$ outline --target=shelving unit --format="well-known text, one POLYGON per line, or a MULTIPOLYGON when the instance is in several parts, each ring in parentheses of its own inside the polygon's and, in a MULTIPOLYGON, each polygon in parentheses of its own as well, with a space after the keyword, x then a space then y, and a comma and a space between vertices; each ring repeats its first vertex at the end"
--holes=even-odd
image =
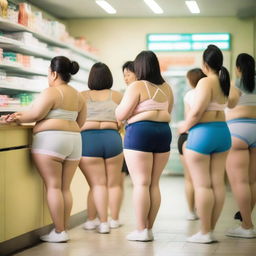
MULTIPOLYGON (((83 74, 77 75, 72 78, 70 84, 80 91, 86 89, 88 73, 92 65, 97 61, 97 57, 90 53, 82 50, 72 45, 62 42, 47 35, 33 31, 27 27, 7 20, 0 17, 0 31, 7 32, 27 32, 32 33, 33 36, 40 41, 48 45, 48 48, 38 47, 34 45, 29 45, 14 39, 1 35, 0 38, 0 47, 8 51, 44 59, 49 62, 54 56, 61 55, 53 51, 55 48, 59 48, 69 52, 71 59, 77 61, 83 74)), ((0 70, 6 71, 6 74, 15 74, 18 76, 39 76, 46 77, 49 70, 42 70, 35 67, 25 67, 18 63, 9 61, 0 63, 0 70)), ((4 80, 0 81, 0 94, 13 95, 25 92, 30 93, 38 93, 43 90, 42 86, 37 86, 36 81, 34 86, 28 85, 25 83, 12 83, 4 80)), ((17 107, 13 106, 9 107, 0 106, 0 112, 9 112, 13 111, 24 110, 24 107, 17 107)))

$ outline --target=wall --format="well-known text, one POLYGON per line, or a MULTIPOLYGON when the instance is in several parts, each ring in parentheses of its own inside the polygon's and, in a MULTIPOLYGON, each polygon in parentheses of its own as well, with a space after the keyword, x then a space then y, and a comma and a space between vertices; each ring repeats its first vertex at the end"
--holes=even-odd
POLYGON ((242 52, 246 52, 250 54, 255 54, 255 27, 254 25, 255 19, 240 20, 234 17, 210 18, 198 17, 190 18, 156 18, 146 19, 142 18, 122 19, 118 18, 100 19, 79 19, 67 20, 67 24, 70 34, 74 36, 85 36, 92 46, 99 49, 99 59, 109 65, 113 73, 114 79, 114 88, 124 88, 124 84, 122 76, 121 67, 125 61, 134 59, 138 53, 146 48, 146 33, 193 33, 216 32, 229 32, 232 36, 231 63, 233 74, 234 66, 234 62, 237 55, 242 52))

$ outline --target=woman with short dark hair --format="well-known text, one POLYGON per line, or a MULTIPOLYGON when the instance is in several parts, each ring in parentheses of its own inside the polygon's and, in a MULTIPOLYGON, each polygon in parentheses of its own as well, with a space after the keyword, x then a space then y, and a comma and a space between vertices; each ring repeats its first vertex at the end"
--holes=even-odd
POLYGON ((134 187, 133 192, 133 196, 136 218, 136 230, 128 235, 127 239, 133 241, 151 241, 154 239, 152 229, 160 204, 161 199, 159 185, 160 176, 169 158, 170 152, 170 145, 172 137, 169 125, 171 112, 173 104, 173 95, 170 87, 161 76, 159 63, 155 54, 150 51, 142 51, 136 58, 134 62, 134 67, 137 80, 129 85, 120 104, 116 110, 116 115, 118 120, 127 120, 126 132, 124 140, 124 151, 125 157, 129 171, 134 187))
POLYGON ((122 96, 119 92, 112 90, 113 79, 111 72, 106 64, 100 62, 93 65, 90 71, 88 82, 89 90, 82 92, 83 97, 87 103, 87 114, 86 121, 82 128, 82 158, 79 165, 88 182, 90 188, 89 195, 93 194, 91 199, 90 195, 87 200, 93 200, 100 220, 100 224, 95 220, 95 216, 89 215, 93 219, 88 219, 84 226, 85 229, 93 229, 97 227, 98 233, 110 233, 110 228, 116 228, 120 226, 119 219, 119 213, 122 199, 121 178, 121 169, 123 161, 123 153, 121 136, 118 131, 120 125, 117 121, 115 115, 115 109, 121 100, 122 96), (112 218, 108 224, 108 205, 109 205, 112 218))

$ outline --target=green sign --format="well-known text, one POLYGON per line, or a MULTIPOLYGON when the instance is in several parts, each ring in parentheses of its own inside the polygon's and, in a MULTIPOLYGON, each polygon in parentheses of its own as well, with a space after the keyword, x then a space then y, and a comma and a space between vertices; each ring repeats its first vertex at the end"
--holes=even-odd
POLYGON ((213 44, 217 46, 222 50, 230 50, 230 33, 197 33, 193 34, 147 34, 147 50, 158 51, 201 51, 205 49, 209 44, 213 44))

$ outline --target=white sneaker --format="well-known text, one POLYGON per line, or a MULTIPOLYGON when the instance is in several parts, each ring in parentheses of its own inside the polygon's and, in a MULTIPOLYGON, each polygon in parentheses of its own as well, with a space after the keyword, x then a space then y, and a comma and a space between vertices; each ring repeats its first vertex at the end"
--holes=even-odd
POLYGON ((92 230, 96 229, 96 228, 100 223, 99 219, 97 218, 93 219, 95 220, 88 220, 84 223, 83 228, 87 230, 92 230))
POLYGON ((241 226, 234 228, 228 230, 226 234, 228 236, 232 237, 249 238, 255 238, 256 236, 256 232, 252 229, 254 228, 246 229, 245 229, 241 226))
POLYGON ((219 242, 218 241, 213 232, 212 230, 210 233, 212 240, 212 242, 217 243, 215 242, 219 242))
POLYGON ((148 229, 146 229, 139 231, 140 230, 136 230, 132 232, 126 236, 127 240, 132 241, 139 241, 143 242, 152 241, 153 239, 149 234, 148 229))
POLYGON ((197 233, 190 237, 188 237, 186 241, 188 242, 195 243, 200 243, 205 244, 212 243, 213 241, 211 234, 211 232, 207 233, 208 234, 203 234, 200 232, 197 233))
POLYGON ((69 240, 69 237, 66 231, 63 231, 59 233, 56 232, 54 228, 49 234, 42 236, 40 238, 42 241, 55 243, 66 242, 69 240))
POLYGON ((120 220, 115 220, 111 219, 109 222, 109 224, 110 228, 114 229, 120 227, 121 225, 119 221, 120 220))
POLYGON ((148 235, 151 242, 152 240, 153 242, 154 238, 153 234, 152 229, 148 229, 148 235))
POLYGON ((100 223, 97 227, 97 232, 103 234, 111 233, 110 232, 110 227, 108 222, 104 222, 100 223))
POLYGON ((187 215, 186 219, 191 221, 195 220, 198 220, 199 219, 196 213, 194 212, 188 212, 187 215))

